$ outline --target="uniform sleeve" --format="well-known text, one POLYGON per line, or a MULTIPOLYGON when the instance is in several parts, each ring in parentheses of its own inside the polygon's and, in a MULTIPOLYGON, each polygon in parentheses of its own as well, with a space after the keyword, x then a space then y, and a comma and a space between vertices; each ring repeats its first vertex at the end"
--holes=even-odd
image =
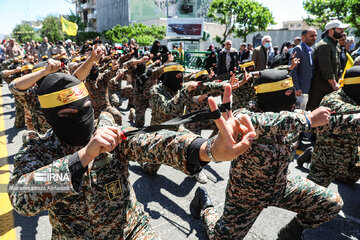
POLYGON ((27 146, 23 147, 15 157, 14 170, 8 186, 9 197, 15 210, 22 215, 32 216, 50 208, 52 206, 66 197, 77 194, 71 182, 72 175, 69 169, 69 162, 73 156, 71 155, 52 161, 49 165, 44 162, 52 160, 48 158, 51 155, 44 152, 46 146, 41 146, 34 141, 30 141, 27 146), (55 174, 59 173, 63 177, 60 183, 63 186, 69 186, 62 192, 58 192, 44 191, 49 186, 55 184, 46 177, 50 174, 48 173, 55 174), (42 191, 33 188, 41 188, 42 191), (19 190, 23 187, 23 191, 19 190))
POLYGON ((188 154, 189 147, 195 139, 200 137, 189 132, 179 132, 164 130, 155 132, 146 134, 141 134, 129 137, 126 141, 122 141, 120 145, 120 151, 124 153, 125 156, 136 161, 151 162, 159 164, 164 164, 175 168, 189 175, 187 168, 187 158, 194 154, 188 154))
MULTIPOLYGON (((321 127, 316 128, 315 132, 320 132, 324 133, 326 132, 332 134, 358 134, 360 127, 360 114, 348 114, 346 115, 335 115, 331 116, 329 120, 329 124, 321 127)), ((356 105, 355 102, 352 104, 348 101, 352 101, 340 90, 327 95, 326 95, 321 102, 321 106, 329 107, 332 110, 336 112, 343 112, 360 110, 360 106, 356 105), (344 100, 345 97, 348 100, 344 100)))
POLYGON ((157 84, 158 79, 160 78, 163 73, 163 67, 156 67, 152 69, 151 75, 149 79, 148 84, 152 85, 150 87, 156 84, 157 84))
POLYGON ((213 96, 217 96, 221 95, 223 91, 223 87, 226 82, 205 82, 197 87, 195 90, 191 91, 189 95, 194 96, 203 94, 207 94, 213 96))
POLYGON ((151 90, 150 105, 153 111, 157 111, 162 113, 168 115, 176 116, 183 111, 184 105, 184 104, 189 97, 189 96, 184 88, 181 90, 171 98, 167 98, 157 87, 155 87, 151 90))
POLYGON ((115 76, 116 72, 117 71, 114 71, 111 69, 107 70, 106 69, 104 73, 99 75, 99 80, 101 80, 107 82, 108 82, 115 76))
MULTIPOLYGON (((250 115, 251 121, 253 125, 258 136, 270 134, 268 135, 285 135, 292 132, 308 132, 310 129, 306 119, 304 113, 300 113, 283 111, 279 113, 267 112, 261 113, 243 112, 250 115)), ((238 114, 237 112, 235 116, 238 114)))

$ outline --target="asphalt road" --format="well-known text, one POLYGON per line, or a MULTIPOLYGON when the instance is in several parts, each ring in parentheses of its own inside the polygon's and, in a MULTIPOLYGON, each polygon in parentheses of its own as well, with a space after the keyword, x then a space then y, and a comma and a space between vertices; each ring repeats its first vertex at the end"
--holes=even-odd
MULTIPOLYGON (((189 213, 189 204, 199 184, 196 180, 178 171, 166 166, 161 166, 157 176, 151 177, 143 174, 139 165, 133 162, 129 164, 131 182, 136 192, 137 197, 151 217, 150 223, 163 239, 179 240, 184 239, 207 239, 205 230, 200 221, 192 218, 189 213)), ((315 229, 304 231, 303 235, 306 240, 331 240, 360 239, 360 181, 353 186, 348 186, 338 182, 331 184, 330 188, 339 192, 344 201, 344 207, 337 218, 322 225, 315 229)), ((291 220, 295 213, 274 207, 269 207, 263 211, 245 238, 246 240, 255 239, 270 240, 275 239, 278 231, 291 220)), ((46 211, 34 217, 26 217, 13 212, 17 239, 51 239, 51 227, 46 211)), ((209 180, 205 186, 209 193, 218 211, 222 212, 230 163, 211 163, 205 167, 204 173, 208 176, 209 180)), ((12 171, 13 158, 21 146, 21 137, 24 130, 13 128, 14 114, 14 105, 12 96, 9 92, 6 85, 2 88, 4 115, 8 148, 8 161, 11 165, 12 171)), ((309 171, 305 168, 298 168, 293 161, 290 165, 290 175, 299 175, 306 176, 309 171)), ((127 118, 129 112, 125 110, 128 101, 124 101, 122 106, 123 124, 129 125, 127 118)), ((146 124, 149 124, 151 111, 149 109, 146 114, 146 124)), ((203 136, 208 136, 211 132, 203 131, 203 136)), ((0 224, 4 223, 0 219, 0 224)))

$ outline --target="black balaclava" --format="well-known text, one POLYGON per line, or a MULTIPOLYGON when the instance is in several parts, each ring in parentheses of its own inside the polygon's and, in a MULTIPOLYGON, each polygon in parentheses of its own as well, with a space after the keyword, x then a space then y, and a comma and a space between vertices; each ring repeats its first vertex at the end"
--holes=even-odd
POLYGON ((171 63, 165 64, 164 71, 164 77, 163 84, 167 87, 172 91, 177 91, 181 89, 183 80, 183 75, 181 78, 177 78, 176 75, 180 73, 184 73, 184 67, 175 62, 173 62, 171 63))
POLYGON ((291 77, 288 75, 288 71, 284 70, 267 69, 260 72, 257 88, 257 102, 260 109, 265 112, 269 112, 292 111, 293 107, 296 102, 295 91, 291 77), (265 86, 269 86, 270 82, 280 87, 270 88, 264 88, 265 86), (288 96, 284 93, 289 90, 293 90, 292 94, 288 96))
POLYGON ((342 89, 346 94, 347 95, 359 105, 360 105, 360 66, 354 66, 353 68, 347 69, 344 78, 344 85, 342 89), (348 83, 352 82, 351 83, 351 84, 348 83))
POLYGON ((39 100, 46 119, 51 126, 57 137, 62 141, 70 145, 77 146, 81 146, 87 144, 91 137, 94 130, 94 112, 92 106, 87 107, 83 106, 90 100, 85 85, 80 80, 73 76, 62 73, 54 73, 47 76, 39 87, 39 100), (71 114, 67 117, 62 117, 58 116, 58 111, 67 108, 77 109, 78 113, 71 114))

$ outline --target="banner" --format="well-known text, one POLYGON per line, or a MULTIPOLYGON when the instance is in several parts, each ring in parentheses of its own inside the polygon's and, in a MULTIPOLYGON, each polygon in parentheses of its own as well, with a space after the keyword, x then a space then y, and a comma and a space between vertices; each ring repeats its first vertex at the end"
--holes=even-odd
POLYGON ((182 37, 201 38, 203 33, 203 22, 204 22, 202 18, 168 18, 167 21, 167 37, 182 37))
POLYGON ((76 23, 71 22, 67 20, 61 16, 61 19, 62 31, 66 33, 67 35, 71 36, 75 36, 77 35, 77 31, 78 27, 76 23))

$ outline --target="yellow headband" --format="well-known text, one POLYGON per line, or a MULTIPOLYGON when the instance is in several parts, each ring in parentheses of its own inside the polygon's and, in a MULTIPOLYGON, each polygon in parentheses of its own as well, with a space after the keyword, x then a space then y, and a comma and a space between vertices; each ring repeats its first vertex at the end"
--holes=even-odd
POLYGON ((241 70, 244 70, 242 69, 250 66, 255 66, 255 65, 254 61, 252 61, 242 64, 240 64, 241 70))
POLYGON ((184 72, 185 70, 183 66, 179 65, 173 65, 169 66, 166 66, 164 69, 165 74, 167 72, 175 71, 179 71, 184 72))
POLYGON ((39 98, 40 104, 42 108, 53 108, 71 103, 72 102, 79 100, 87 96, 88 96, 88 92, 84 83, 83 83, 78 84, 78 85, 52 93, 38 96, 39 98))
POLYGON ((80 60, 80 58, 79 57, 75 57, 71 62, 81 61, 80 60))
POLYGON ((196 79, 201 76, 204 75, 208 75, 210 74, 206 71, 208 70, 204 70, 199 72, 195 75, 195 79, 196 79))
POLYGON ((255 87, 256 91, 256 94, 263 93, 273 92, 278 91, 284 90, 290 88, 294 86, 293 83, 291 76, 290 78, 285 79, 280 81, 269 83, 267 83, 261 84, 255 87))
POLYGON ((39 67, 32 70, 34 71, 31 72, 35 72, 45 69, 46 66, 41 66, 43 67, 39 67))
POLYGON ((47 57, 49 56, 46 55, 42 56, 42 59, 49 58, 47 57))
POLYGON ((354 77, 350 78, 346 78, 343 80, 344 84, 344 85, 359 84, 360 84, 360 77, 354 77))
POLYGON ((24 64, 21 68, 21 72, 28 70, 32 70, 33 69, 33 65, 29 64, 25 65, 24 64))

